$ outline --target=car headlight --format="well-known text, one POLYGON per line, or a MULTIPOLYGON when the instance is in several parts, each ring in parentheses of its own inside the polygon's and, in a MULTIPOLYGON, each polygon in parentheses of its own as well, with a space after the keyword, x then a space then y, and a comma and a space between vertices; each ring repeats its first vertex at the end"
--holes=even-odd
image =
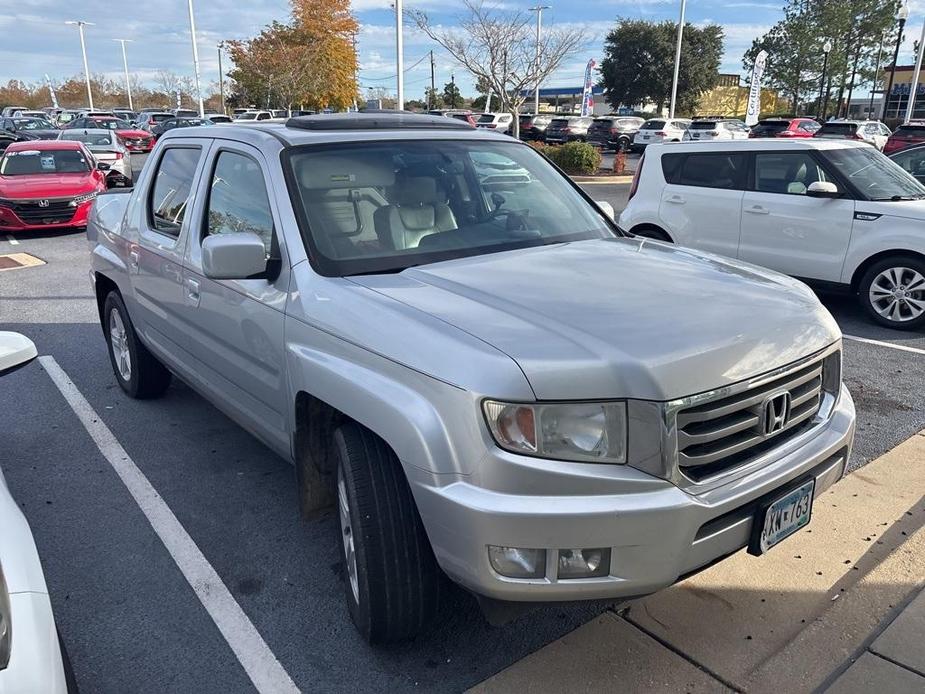
POLYGON ((509 403, 486 400, 482 403, 486 421, 496 443, 505 450, 526 455, 579 462, 625 463, 627 443, 626 402, 550 403, 531 404, 509 403))
POLYGON ((11 628, 11 608, 8 591, 2 569, 0 566, 0 672, 8 666, 10 658, 12 637, 11 628))

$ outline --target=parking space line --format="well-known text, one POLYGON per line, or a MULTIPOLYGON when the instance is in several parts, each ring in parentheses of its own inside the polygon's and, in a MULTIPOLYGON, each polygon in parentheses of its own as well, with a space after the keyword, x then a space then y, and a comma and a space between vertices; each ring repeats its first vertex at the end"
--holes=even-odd
POLYGON ((844 334, 843 333, 843 338, 848 340, 884 347, 918 354, 925 355, 925 349, 918 348, 895 344, 888 342, 844 334))
POLYGON ((262 693, 299 693, 297 687, 211 565, 162 498, 127 453, 96 412, 52 356, 40 356, 39 361, 97 446, 99 450, 116 472, 164 545, 214 622, 258 691, 262 693))
POLYGON ((8 234, 6 237, 8 241, 11 245, 19 245, 20 243, 16 238, 11 235, 8 234))

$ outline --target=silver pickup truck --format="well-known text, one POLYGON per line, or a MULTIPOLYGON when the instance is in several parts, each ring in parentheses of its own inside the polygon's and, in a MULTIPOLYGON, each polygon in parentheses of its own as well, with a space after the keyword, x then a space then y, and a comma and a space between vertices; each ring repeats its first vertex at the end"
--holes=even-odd
POLYGON ((813 499, 843 475, 853 442, 855 411, 841 376, 841 335, 833 319, 803 284, 779 274, 708 254, 619 233, 605 204, 596 204, 529 145, 451 119, 410 115, 352 114, 297 117, 284 124, 175 129, 160 140, 132 191, 99 195, 88 226, 93 282, 116 380, 130 397, 157 397, 176 374, 294 466, 300 498, 306 506, 318 506, 330 492, 338 508, 348 604, 358 630, 373 643, 412 637, 436 614, 443 574, 475 594, 486 612, 496 615, 516 603, 625 598, 654 592, 744 547, 760 555, 810 521, 813 499))

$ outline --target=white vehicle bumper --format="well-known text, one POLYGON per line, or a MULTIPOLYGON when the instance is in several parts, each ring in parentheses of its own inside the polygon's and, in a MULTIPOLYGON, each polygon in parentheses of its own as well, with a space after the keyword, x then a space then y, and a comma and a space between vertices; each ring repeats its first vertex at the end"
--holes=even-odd
POLYGON ((0 672, 0 694, 66 694, 67 689, 63 662, 49 596, 43 593, 23 592, 10 594, 12 641, 10 662, 6 668, 0 672))

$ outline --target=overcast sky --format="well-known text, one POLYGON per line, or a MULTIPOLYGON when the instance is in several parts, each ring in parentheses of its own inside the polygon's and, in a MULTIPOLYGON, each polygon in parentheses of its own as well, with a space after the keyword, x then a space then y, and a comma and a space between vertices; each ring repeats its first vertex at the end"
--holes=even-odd
MULTIPOLYGON (((187 3, 182 0, 143 0, 115 3, 110 0, 84 0, 75 3, 56 0, 12 0, 0 9, 0 81, 19 79, 32 82, 42 80, 46 72, 55 82, 82 73, 77 27, 64 25, 67 19, 81 19, 96 24, 85 28, 90 72, 121 76, 121 51, 114 38, 133 39, 128 45, 129 69, 144 81, 151 81, 159 68, 192 75, 187 3)), ((553 8, 544 12, 544 25, 570 23, 585 25, 589 38, 587 49, 576 59, 561 68, 547 86, 576 86, 581 83, 584 64, 592 57, 600 60, 604 35, 618 17, 677 20, 679 0, 543 0, 553 8)), ((195 0, 197 33, 204 83, 218 81, 216 44, 222 40, 254 36, 268 22, 288 19, 289 4, 284 0, 195 0)), ((725 27, 726 39, 722 72, 741 72, 741 56, 754 39, 780 18, 781 0, 688 0, 688 21, 698 24, 712 21, 725 27)), ((394 15, 389 8, 389 0, 354 0, 353 8, 361 24, 359 42, 361 87, 382 86, 394 90, 394 15)), ((451 26, 457 22, 460 5, 453 0, 405 0, 405 5, 426 8, 435 22, 451 26)), ((435 46, 425 36, 405 26, 405 64, 408 68, 435 46)), ((437 52, 437 87, 448 81, 453 70, 464 95, 472 95, 472 81, 445 56, 437 52)), ((406 72, 406 98, 420 98, 429 82, 429 67, 426 59, 406 72)), ((907 40, 899 62, 912 62, 912 41, 919 35, 925 0, 912 0, 907 40)), ((530 7, 536 1, 500 0, 504 6, 530 7)))

